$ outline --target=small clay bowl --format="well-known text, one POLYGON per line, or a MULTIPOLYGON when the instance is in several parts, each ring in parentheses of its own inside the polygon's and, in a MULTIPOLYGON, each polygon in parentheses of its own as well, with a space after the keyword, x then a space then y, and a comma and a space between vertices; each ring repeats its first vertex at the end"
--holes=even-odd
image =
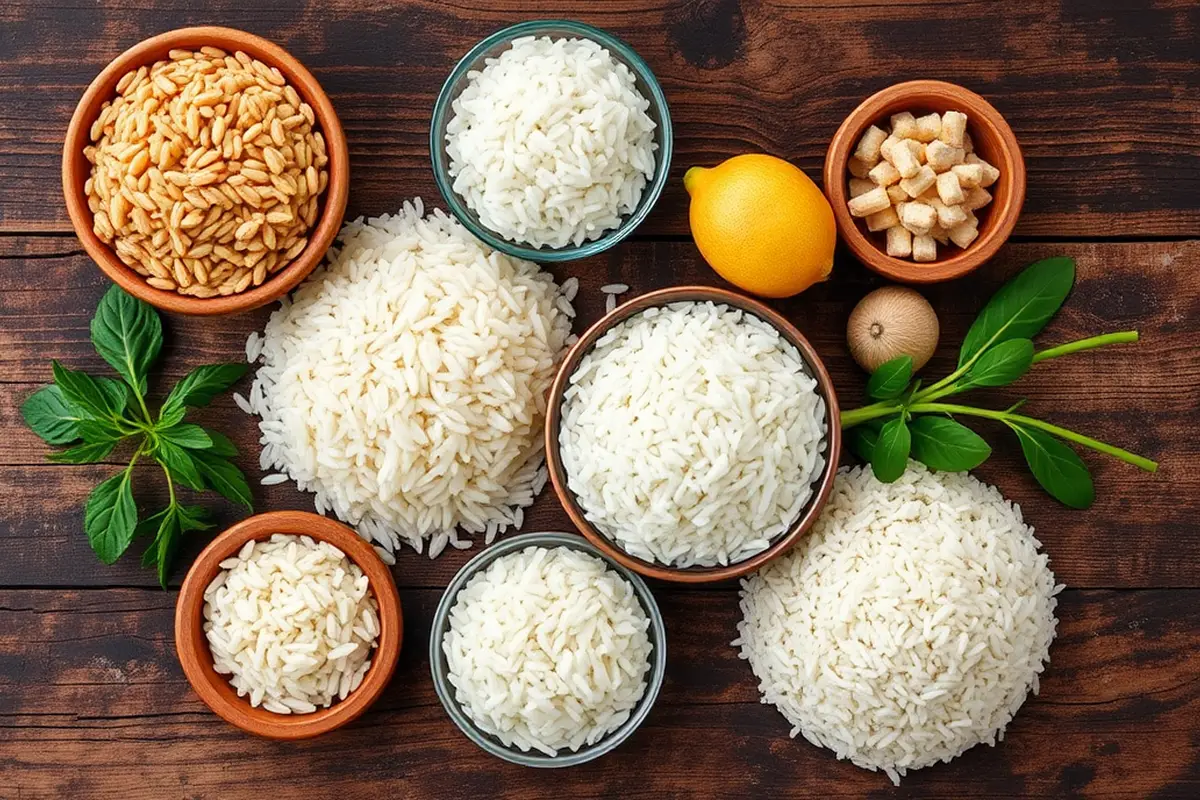
POLYGON ((1021 150, 1010 127, 998 111, 980 95, 955 84, 931 80, 918 80, 893 85, 869 97, 846 118, 829 145, 824 167, 824 190, 832 206, 840 234, 855 256, 869 268, 892 279, 909 283, 935 283, 964 276, 992 258, 1014 229, 1025 198, 1026 172, 1021 150), (1000 170, 1000 177, 989 189, 994 201, 976 213, 980 219, 979 236, 967 249, 939 245, 937 261, 924 263, 887 256, 883 231, 872 235, 866 228, 865 221, 852 216, 848 209, 848 163, 863 133, 874 123, 887 131, 891 114, 907 111, 919 115, 954 110, 966 113, 969 119, 967 131, 979 156, 1000 170))
POLYGON ((819 355, 799 330, 779 314, 761 302, 733 291, 703 286, 681 286, 647 293, 621 305, 591 326, 570 350, 560 366, 550 391, 545 427, 545 448, 549 474, 557 496, 574 524, 591 543, 616 562, 647 577, 678 583, 710 583, 736 578, 754 571, 790 549, 812 526, 829 497, 835 478, 842 445, 839 405, 833 383, 819 355), (746 559, 725 566, 676 568, 632 556, 589 521, 569 487, 559 443, 563 400, 570 378, 584 356, 601 337, 617 324, 648 308, 680 302, 707 302, 738 308, 756 316, 776 328, 801 354, 817 384, 816 389, 825 402, 827 429, 824 472, 817 480, 807 505, 788 529, 773 540, 768 548, 746 559))
POLYGON ((278 511, 251 516, 224 531, 203 550, 186 575, 176 606, 175 625, 176 650, 186 677, 201 700, 220 717, 244 731, 270 739, 293 740, 314 737, 340 727, 357 718, 376 701, 392 677, 398 661, 404 631, 398 591, 388 569, 369 544, 344 524, 312 513, 295 511, 278 511), (276 533, 303 535, 335 545, 364 572, 377 602, 380 632, 370 667, 359 687, 342 700, 309 714, 284 715, 251 706, 247 698, 239 697, 226 676, 214 672, 211 652, 203 628, 204 592, 221 570, 220 562, 235 555, 248 540, 266 540, 276 533))
POLYGON ((166 311, 192 315, 221 315, 245 312, 277 300, 301 282, 318 265, 340 229, 348 197, 349 163, 346 139, 331 102, 311 73, 295 58, 275 44, 247 32, 222 27, 193 27, 174 30, 146 39, 120 54, 94 79, 81 98, 69 124, 63 149, 62 178, 67 209, 74 228, 86 251, 108 277, 132 295, 166 311), (170 49, 195 49, 212 45, 231 53, 240 50, 270 66, 277 67, 301 98, 313 108, 319 129, 326 140, 329 178, 327 188, 319 201, 319 213, 304 250, 261 285, 237 294, 207 298, 196 298, 154 288, 128 266, 93 231, 93 219, 83 190, 92 168, 82 152, 90 143, 90 129, 104 102, 115 98, 117 82, 130 70, 167 58, 170 49))

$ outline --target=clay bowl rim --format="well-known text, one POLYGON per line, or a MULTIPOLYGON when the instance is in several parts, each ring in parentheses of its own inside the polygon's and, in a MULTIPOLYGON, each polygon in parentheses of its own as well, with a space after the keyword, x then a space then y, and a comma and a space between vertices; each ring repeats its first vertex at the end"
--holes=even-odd
POLYGON ((340 229, 346 209, 349 185, 349 154, 344 131, 329 98, 315 78, 296 58, 274 43, 250 33, 226 27, 202 26, 176 29, 143 40, 118 55, 89 84, 74 111, 67 130, 62 153, 62 181, 67 210, 74 229, 86 252, 109 278, 128 293, 163 310, 189 315, 208 316, 241 313, 266 305, 293 289, 318 266, 340 229), (91 170, 82 150, 90 143, 90 128, 104 102, 114 97, 116 84, 127 71, 165 58, 170 48, 197 48, 208 44, 231 52, 239 49, 281 71, 289 83, 313 109, 327 148, 329 179, 316 225, 310 233, 307 246, 294 260, 257 288, 224 297, 198 298, 153 288, 117 257, 116 252, 92 231, 92 216, 82 189, 91 170))
POLYGON ((576 528, 594 545, 618 563, 644 576, 669 582, 690 584, 713 583, 740 577, 756 570, 788 550, 812 527, 828 499, 834 483, 842 449, 840 410, 833 382, 820 356, 799 330, 779 313, 758 300, 730 290, 698 285, 689 285, 651 291, 624 303, 589 327, 565 356, 557 372, 549 394, 545 427, 545 446, 547 467, 556 495, 576 528), (591 524, 568 487, 559 447, 559 434, 563 396, 569 380, 583 356, 601 336, 618 323, 647 308, 688 301, 723 303, 754 314, 774 327, 799 350, 817 382, 817 389, 825 400, 827 431, 824 471, 812 498, 793 524, 766 549, 746 559, 726 566, 675 568, 643 560, 628 553, 591 524))
POLYGON ((857 258, 872 270, 896 281, 920 284, 936 283, 960 277, 973 271, 992 258, 1013 232, 1024 202, 1026 190, 1026 169, 1019 144, 1011 128, 999 111, 980 95, 959 85, 937 80, 913 80, 892 85, 868 97, 847 116, 830 142, 824 164, 823 181, 842 238, 857 258), (922 264, 889 256, 848 211, 848 160, 866 128, 902 108, 933 111, 962 110, 970 117, 970 130, 977 152, 982 141, 990 161, 1002 171, 993 192, 994 200, 983 212, 980 237, 965 250, 955 249, 955 254, 928 264, 922 264))
POLYGON ((219 717, 248 733, 275 740, 295 740, 313 737, 332 731, 361 716, 380 696, 396 671, 403 638, 403 618, 397 589, 388 568, 365 540, 346 525, 310 512, 278 511, 251 516, 224 531, 206 546, 186 574, 177 601, 174 626, 176 651, 187 680, 200 699, 219 717), (226 677, 213 671, 211 654, 202 626, 204 591, 220 571, 220 562, 237 553, 249 539, 262 540, 275 533, 307 535, 316 540, 329 542, 343 551, 366 574, 377 603, 381 630, 372 664, 359 687, 342 700, 308 715, 282 715, 251 706, 245 698, 238 697, 226 677))

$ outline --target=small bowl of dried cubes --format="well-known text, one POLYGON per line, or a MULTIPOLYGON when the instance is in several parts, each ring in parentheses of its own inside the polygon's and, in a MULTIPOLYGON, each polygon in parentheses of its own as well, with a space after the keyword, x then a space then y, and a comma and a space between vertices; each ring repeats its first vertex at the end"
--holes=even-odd
POLYGON ((938 282, 966 275, 993 257, 1015 227, 1025 196, 1025 167, 1016 138, 999 112, 979 95, 954 84, 922 79, 894 85, 868 98, 846 119, 831 142, 824 167, 824 183, 842 238, 864 265, 892 279, 912 283, 938 282))

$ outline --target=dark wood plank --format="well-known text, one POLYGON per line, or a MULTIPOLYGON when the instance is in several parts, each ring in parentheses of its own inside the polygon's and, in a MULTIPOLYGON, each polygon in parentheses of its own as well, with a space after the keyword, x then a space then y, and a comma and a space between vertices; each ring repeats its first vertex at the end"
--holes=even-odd
POLYGON ((802 741, 788 740, 788 724, 773 708, 759 704, 755 678, 727 643, 735 634, 738 601, 732 593, 658 592, 668 626, 669 675, 654 712, 633 739, 598 762, 564 771, 526 770, 506 764, 479 751, 456 730, 434 696, 425 653, 437 590, 403 591, 407 639, 396 677, 372 711, 346 729, 314 741, 282 745, 247 737, 207 711, 186 684, 174 656, 171 635, 174 593, 145 590, 0 592, 0 798, 252 797, 284 786, 297 797, 617 797, 907 797, 940 798, 993 797, 1186 798, 1200 794, 1200 742, 1194 737, 1200 690, 1193 659, 1200 642, 1200 591, 1068 591, 1061 597, 1059 631, 1040 696, 1027 702, 998 748, 978 747, 954 762, 911 774, 896 791, 884 776, 857 769, 802 741))
POLYGON ((350 213, 379 213, 394 207, 398 195, 437 196, 428 163, 427 132, 434 97, 454 63, 481 37, 508 23, 541 16, 575 17, 609 28, 630 42, 651 64, 669 97, 676 128, 676 154, 670 188, 642 232, 686 234, 686 199, 679 177, 692 164, 711 164, 737 153, 763 151, 787 157, 817 177, 829 139, 847 113, 867 95, 897 80, 933 76, 958 81, 992 99, 1011 122, 1029 162, 1029 194, 1019 233, 1063 236, 1192 235, 1200 226, 1200 143, 1194 135, 1200 104, 1200 65, 1195 58, 1200 6, 1183 0, 1135 4, 1062 0, 1008 4, 1001 15, 993 4, 952 0, 862 5, 839 1, 738 3, 733 0, 669 0, 664 3, 503 0, 458 4, 345 0, 336 4, 287 0, 223 5, 218 17, 191 0, 135 4, 111 0, 81 5, 60 0, 8 0, 0 15, 0 231, 69 231, 58 180, 61 142, 71 112, 88 81, 117 53, 145 37, 177 26, 217 23, 246 29, 279 42, 308 65, 331 95, 348 132, 354 176, 350 213))
MULTIPOLYGON (((1200 475, 1192 466, 1200 455, 1193 431, 1200 404, 1200 368, 1193 350, 1200 321, 1200 242, 1130 244, 1024 244, 1010 246, 976 277, 926 290, 943 321, 943 342, 927 373, 939 377, 953 366, 957 346, 979 307, 1004 278, 1035 259, 1057 253, 1073 254, 1079 265, 1078 287, 1040 340, 1050 345, 1113 329, 1140 328, 1140 344, 1076 355, 1037 368, 1012 389, 979 399, 1002 409, 1019 395, 1031 398, 1027 411, 1161 460, 1161 473, 1151 476, 1104 456, 1084 454, 1096 474, 1098 501, 1087 513, 1068 510, 1046 497, 1028 475, 1016 443, 999 427, 979 426, 995 444, 996 455, 977 472, 1021 505, 1048 550, 1060 580, 1077 587, 1200 587, 1194 566, 1200 556, 1200 529, 1195 522, 1200 475)), ((75 367, 107 372, 88 339, 88 320, 108 283, 89 260, 71 252, 69 239, 39 238, 23 246, 10 242, 0 254, 0 563, 0 585, 153 585, 154 578, 130 557, 109 568, 96 562, 80 529, 81 503, 92 486, 113 470, 113 466, 57 466, 44 463, 47 448, 21 424, 19 402, 48 376, 51 357, 75 367)), ((573 273, 581 278, 578 331, 603 313, 600 284, 627 281, 633 294, 673 283, 720 283, 688 243, 632 243, 615 254, 555 270, 560 278, 573 273)), ((845 408, 858 406, 865 378, 849 358, 842 333, 851 306, 878 280, 859 266, 843 258, 832 281, 776 306, 810 336, 830 369, 845 408)), ((263 325, 268 309, 221 323, 169 316, 160 385, 175 380, 197 364, 240 359, 246 334, 263 325)), ((257 482, 257 427, 224 396, 198 418, 231 435, 243 450, 241 464, 257 482)), ((443 586, 472 551, 445 554, 434 562, 406 550, 395 573, 401 586, 443 586)), ((565 515, 549 488, 528 515, 525 530, 570 529, 565 515)), ((255 489, 258 509, 311 508, 311 499, 288 486, 255 489)), ((165 501, 159 474, 149 466, 139 474, 136 492, 145 509, 165 501)), ((237 510, 209 499, 225 524, 236 520, 237 510)), ((179 561, 185 566, 207 539, 197 535, 179 561)))

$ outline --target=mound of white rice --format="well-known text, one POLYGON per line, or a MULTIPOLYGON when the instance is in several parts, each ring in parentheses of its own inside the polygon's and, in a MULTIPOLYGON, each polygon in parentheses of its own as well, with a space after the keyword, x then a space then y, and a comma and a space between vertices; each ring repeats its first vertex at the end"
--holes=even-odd
POLYGON ((634 211, 655 168, 654 122, 647 113, 649 103, 636 88, 634 73, 603 47, 591 40, 524 37, 514 40, 510 49, 487 61, 483 69, 469 73, 466 87, 452 103, 453 115, 447 126, 446 141, 454 190, 479 217, 481 223, 504 238, 537 247, 560 248, 599 238, 604 232, 619 226, 623 216, 634 211))
POLYGON ((318 512, 332 511, 390 554, 403 540, 420 552, 428 539, 431 558, 447 545, 470 547, 454 530, 485 533, 487 543, 508 526, 521 526, 524 511, 545 483, 542 431, 546 394, 560 356, 571 341, 573 283, 563 292, 533 264, 490 251, 439 210, 423 219, 421 201, 416 199, 396 215, 349 223, 341 232, 341 247, 329 250, 328 264, 313 275, 271 316, 261 338, 253 334, 246 348, 249 359, 262 361, 245 408, 261 416, 262 467, 287 473, 302 490, 314 492, 318 512))
POLYGON ((650 622, 632 586, 597 557, 565 547, 548 548, 532 546, 497 559, 470 580, 457 595, 442 644, 457 702, 480 729, 523 751, 534 749, 551 756, 595 743, 624 724, 645 693, 652 647, 648 633, 650 622))
POLYGON ((364 573, 336 547, 304 536, 275 534, 267 541, 248 541, 237 555, 220 563, 222 570, 204 591, 204 629, 217 673, 228 675, 239 696, 248 696, 251 704, 279 714, 309 713, 345 698, 359 686, 371 665, 370 657, 380 631, 377 604, 364 573))
POLYGON ((809 536, 788 553, 743 582, 738 644, 760 682, 764 703, 773 703, 806 739, 865 769, 883 769, 896 784, 906 771, 950 760, 978 743, 995 744, 1031 689, 1035 694, 1055 631, 1056 586, 1047 559, 1017 506, 1005 500, 996 489, 964 473, 933 473, 913 461, 901 480, 881 485, 864 466, 840 473, 827 506, 809 536))
POLYGON ((740 561, 764 549, 791 525, 812 496, 812 485, 825 470, 825 406, 801 354, 768 323, 740 310, 710 303, 677 303, 636 314, 609 330, 581 360, 565 392, 559 442, 568 484, 589 521, 633 556, 678 567, 723 565, 740 561))

